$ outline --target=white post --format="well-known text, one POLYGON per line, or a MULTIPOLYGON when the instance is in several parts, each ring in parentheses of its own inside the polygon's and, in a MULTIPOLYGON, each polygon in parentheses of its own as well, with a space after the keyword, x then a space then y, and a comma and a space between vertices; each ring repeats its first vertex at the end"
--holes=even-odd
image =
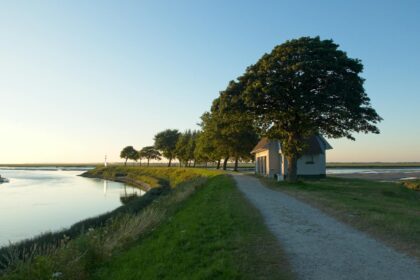
POLYGON ((107 167, 107 155, 105 155, 104 166, 107 167))

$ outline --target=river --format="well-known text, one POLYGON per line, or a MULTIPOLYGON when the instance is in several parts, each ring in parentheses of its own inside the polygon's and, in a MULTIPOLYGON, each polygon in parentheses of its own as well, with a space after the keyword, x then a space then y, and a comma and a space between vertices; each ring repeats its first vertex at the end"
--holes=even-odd
POLYGON ((10 242, 14 242, 33 237, 47 231, 54 231, 66 228, 81 220, 113 210, 122 204, 121 200, 130 195, 142 195, 146 192, 120 183, 98 179, 85 178, 77 176, 87 170, 82 168, 25 168, 2 168, 0 170, 1 176, 10 179, 9 183, 0 184, 0 247, 6 245, 10 242))

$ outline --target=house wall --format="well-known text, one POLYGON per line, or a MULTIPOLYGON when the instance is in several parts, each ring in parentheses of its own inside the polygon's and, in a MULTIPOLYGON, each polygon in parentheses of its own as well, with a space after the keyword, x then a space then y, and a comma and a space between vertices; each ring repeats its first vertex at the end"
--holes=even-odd
POLYGON ((299 159, 297 163, 298 171, 298 175, 324 175, 325 173, 325 166, 326 168, 325 159, 325 155, 321 154, 317 154, 319 155, 305 155, 299 159))
MULTIPOLYGON (((298 175, 304 176, 306 175, 310 176, 317 175, 325 175, 326 171, 326 159, 325 154, 320 154, 316 155, 305 155, 298 159, 297 165, 298 171, 298 175), (312 162, 314 163, 309 163, 312 162)), ((288 163, 287 158, 286 160, 284 156, 282 156, 284 164, 283 165, 282 174, 287 175, 288 173, 288 163)))
POLYGON ((256 169, 255 170, 257 174, 260 174, 259 170, 258 164, 260 164, 258 158, 266 156, 266 170, 265 174, 261 174, 262 175, 267 175, 271 177, 275 175, 276 174, 281 173, 281 160, 280 156, 278 152, 278 147, 275 146, 277 145, 271 145, 268 150, 266 150, 259 152, 255 154, 256 169))
MULTIPOLYGON (((278 147, 275 145, 271 145, 269 149, 259 152, 255 154, 256 166, 255 172, 258 174, 265 175, 272 177, 277 174, 287 175, 288 162, 283 155, 279 153, 278 147), (260 172, 258 165, 262 163, 258 159, 259 158, 266 157, 266 164, 265 169, 263 173, 260 172)), ((319 154, 315 155, 305 155, 298 159, 297 165, 298 171, 298 175, 303 176, 310 176, 325 175, 326 171, 326 158, 325 154, 319 154)))

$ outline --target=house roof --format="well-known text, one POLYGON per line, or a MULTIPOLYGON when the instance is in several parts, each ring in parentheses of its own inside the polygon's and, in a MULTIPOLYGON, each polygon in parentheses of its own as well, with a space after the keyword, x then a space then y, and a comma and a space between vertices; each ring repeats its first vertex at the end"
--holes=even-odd
MULTIPOLYGON (((309 137, 307 140, 307 147, 304 152, 304 154, 318 154, 323 153, 323 151, 328 149, 332 149, 331 145, 320 135, 314 135, 316 136, 309 137)), ((252 154, 266 150, 268 150, 270 146, 271 145, 280 141, 276 140, 271 140, 265 137, 258 142, 258 143, 251 152, 251 154, 252 154)))
POLYGON ((257 144, 253 149, 251 152, 251 154, 256 153, 260 151, 267 150, 269 147, 270 142, 272 142, 272 140, 270 140, 266 137, 263 137, 257 144))

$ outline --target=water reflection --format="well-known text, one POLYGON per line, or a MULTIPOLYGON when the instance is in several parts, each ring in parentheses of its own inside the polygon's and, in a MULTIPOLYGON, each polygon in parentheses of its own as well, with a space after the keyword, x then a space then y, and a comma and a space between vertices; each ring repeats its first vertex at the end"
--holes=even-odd
POLYGON ((120 194, 120 199, 121 203, 126 204, 135 199, 143 195, 144 195, 145 192, 143 190, 137 189, 132 188, 124 184, 124 192, 120 194))
POLYGON ((0 184, 0 246, 7 244, 9 240, 13 242, 30 237, 48 231, 53 231, 65 228, 83 219, 101 214, 112 210, 134 198, 143 195, 144 191, 116 182, 85 178, 78 176, 82 171, 38 170, 34 169, 28 170, 0 169, 0 173, 5 177, 11 179, 9 184, 0 184))

